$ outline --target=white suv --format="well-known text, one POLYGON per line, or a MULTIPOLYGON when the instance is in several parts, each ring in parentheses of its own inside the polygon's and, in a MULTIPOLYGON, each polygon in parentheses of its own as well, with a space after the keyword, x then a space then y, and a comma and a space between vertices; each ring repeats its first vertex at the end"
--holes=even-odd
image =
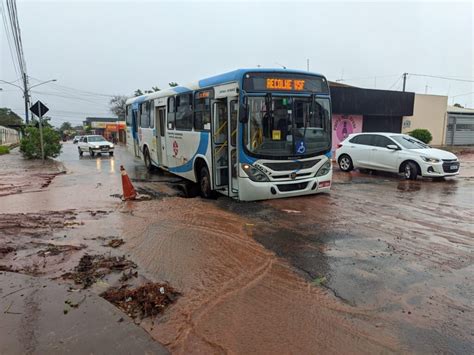
POLYGON ((84 152, 88 152, 93 157, 97 153, 101 154, 102 153, 107 153, 111 156, 113 156, 114 147, 113 143, 109 142, 103 137, 99 135, 88 135, 81 137, 78 143, 78 151, 80 156, 82 156, 84 152))
POLYGON ((433 148, 410 136, 402 134, 390 133, 360 133, 349 135, 346 140, 339 144, 336 153, 336 159, 341 170, 348 172, 355 168, 379 170, 397 173, 403 173, 406 179, 415 180, 418 175, 429 177, 440 177, 453 176, 458 174, 460 165, 457 157, 452 153, 442 150, 433 148))

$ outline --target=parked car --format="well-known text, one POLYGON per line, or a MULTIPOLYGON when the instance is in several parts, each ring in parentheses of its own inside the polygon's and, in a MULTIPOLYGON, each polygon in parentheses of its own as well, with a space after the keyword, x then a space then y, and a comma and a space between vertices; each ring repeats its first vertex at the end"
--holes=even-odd
POLYGON ((77 144, 82 136, 78 135, 74 137, 73 140, 73 144, 77 144))
POLYGON ((96 154, 107 153, 111 156, 113 156, 114 148, 114 144, 108 141, 103 137, 99 135, 87 135, 80 138, 78 143, 78 147, 79 155, 82 156, 84 152, 88 152, 92 158, 96 154))
POLYGON ((389 172, 402 173, 406 179, 415 180, 418 175, 435 178, 440 177, 454 176, 458 174, 460 165, 457 157, 453 154, 443 150, 432 148, 428 145, 410 136, 404 134, 386 133, 359 133, 349 135, 346 140, 339 144, 336 153, 336 159, 341 170, 348 172, 355 168, 386 171, 389 172))

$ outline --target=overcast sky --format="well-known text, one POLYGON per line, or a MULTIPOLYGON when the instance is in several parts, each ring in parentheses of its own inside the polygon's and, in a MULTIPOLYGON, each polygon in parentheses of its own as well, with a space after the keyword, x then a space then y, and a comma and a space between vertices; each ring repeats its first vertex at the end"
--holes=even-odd
MULTIPOLYGON (((28 74, 32 77, 30 85, 53 78, 59 81, 32 89, 32 101, 39 99, 49 106, 55 125, 65 121, 80 123, 88 116, 109 116, 107 95, 121 94, 130 95, 138 88, 147 89, 154 85, 165 89, 171 80, 182 84, 238 68, 260 66, 305 69, 309 58, 311 71, 322 73, 330 80, 344 79, 344 83, 370 88, 400 90, 402 72, 452 77, 468 80, 474 79, 473 36, 473 2, 328 2, 263 1, 256 4, 252 2, 156 1, 18 1, 18 13, 28 74), (88 94, 81 91, 103 94, 102 96, 88 94)), ((410 76, 407 83, 407 91, 450 96, 449 103, 457 102, 474 107, 474 83, 410 76)), ((0 106, 10 108, 24 117, 22 95, 19 89, 0 83, 0 106)), ((0 26, 1 56, 0 79, 10 81, 17 79, 4 29, 0 26)))

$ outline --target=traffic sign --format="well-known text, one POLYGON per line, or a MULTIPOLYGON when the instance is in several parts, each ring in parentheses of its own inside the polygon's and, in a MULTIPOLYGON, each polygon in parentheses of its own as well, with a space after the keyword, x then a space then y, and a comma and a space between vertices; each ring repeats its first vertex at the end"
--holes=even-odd
POLYGON ((36 115, 36 116, 41 118, 45 113, 49 111, 49 108, 42 103, 42 102, 38 100, 30 109, 30 111, 36 115))

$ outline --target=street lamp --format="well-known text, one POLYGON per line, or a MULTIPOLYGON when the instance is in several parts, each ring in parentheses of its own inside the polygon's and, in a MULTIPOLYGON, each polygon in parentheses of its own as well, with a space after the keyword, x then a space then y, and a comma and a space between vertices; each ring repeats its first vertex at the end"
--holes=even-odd
POLYGON ((0 79, 0 82, 14 86, 22 90, 24 95, 25 107, 25 121, 27 125, 29 122, 29 92, 32 88, 48 83, 57 81, 57 79, 52 79, 39 83, 28 88, 26 77, 26 75, 25 74, 23 80, 24 86, 22 87, 11 82, 5 81, 0 79))

